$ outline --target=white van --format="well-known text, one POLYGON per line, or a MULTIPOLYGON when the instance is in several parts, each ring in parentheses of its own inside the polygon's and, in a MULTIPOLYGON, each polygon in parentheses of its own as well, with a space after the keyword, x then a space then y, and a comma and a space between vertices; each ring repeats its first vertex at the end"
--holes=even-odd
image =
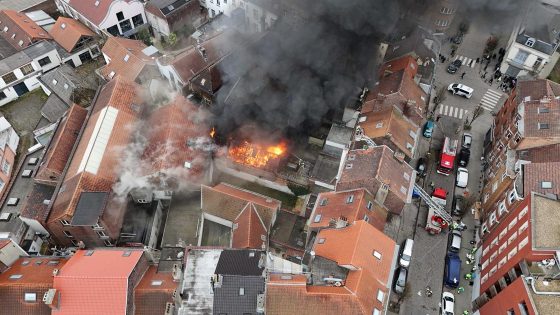
POLYGON ((462 234, 460 231, 456 230, 455 229, 452 233, 452 236, 450 248, 449 250, 452 252, 458 253, 460 251, 461 247, 462 238, 462 234))
POLYGON ((414 241, 411 239, 407 239, 403 247, 400 258, 399 263, 401 267, 407 268, 410 264, 412 253, 413 245, 414 241))
POLYGON ((463 96, 468 99, 470 99, 471 98, 474 91, 473 89, 467 86, 462 84, 453 83, 448 86, 448 90, 452 92, 455 95, 463 96))
POLYGON ((468 183, 468 170, 465 168, 459 167, 458 170, 456 180, 456 186, 462 188, 466 188, 468 183))

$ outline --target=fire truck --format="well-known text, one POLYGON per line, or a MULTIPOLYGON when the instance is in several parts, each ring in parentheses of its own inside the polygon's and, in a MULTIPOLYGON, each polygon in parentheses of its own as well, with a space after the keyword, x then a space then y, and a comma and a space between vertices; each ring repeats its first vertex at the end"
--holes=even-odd
POLYGON ((442 229, 448 228, 450 218, 449 214, 445 211, 447 192, 442 188, 436 188, 432 194, 430 199, 436 204, 429 206, 427 221, 425 229, 432 235, 440 233, 442 229), (439 206, 439 210, 435 208, 439 206))
POLYGON ((457 152, 458 140, 452 140, 448 137, 445 138, 441 154, 439 163, 436 171, 440 174, 447 176, 452 174, 454 167, 454 163, 457 152))

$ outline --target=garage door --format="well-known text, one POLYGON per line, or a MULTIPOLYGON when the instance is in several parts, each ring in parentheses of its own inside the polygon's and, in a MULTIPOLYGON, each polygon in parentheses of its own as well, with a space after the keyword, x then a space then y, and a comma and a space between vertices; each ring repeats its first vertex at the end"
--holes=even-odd
POLYGON ((29 91, 27 87, 24 82, 21 82, 13 87, 18 96, 24 95, 25 94, 29 91))

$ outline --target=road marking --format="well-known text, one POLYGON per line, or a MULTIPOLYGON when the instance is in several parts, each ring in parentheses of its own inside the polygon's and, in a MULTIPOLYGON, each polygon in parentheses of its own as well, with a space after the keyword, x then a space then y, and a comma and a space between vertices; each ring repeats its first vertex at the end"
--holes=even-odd
POLYGON ((464 109, 446 105, 441 104, 439 108, 439 115, 443 115, 455 118, 462 119, 463 119, 463 117, 467 115, 468 111, 464 109))
POLYGON ((488 89, 481 99, 480 104, 481 107, 489 111, 492 111, 496 106, 499 102, 503 95, 503 93, 495 91, 491 89, 488 89))
POLYGON ((462 64, 472 68, 476 65, 476 60, 475 60, 471 58, 465 57, 467 56, 456 55, 456 58, 453 60, 461 60, 462 64))

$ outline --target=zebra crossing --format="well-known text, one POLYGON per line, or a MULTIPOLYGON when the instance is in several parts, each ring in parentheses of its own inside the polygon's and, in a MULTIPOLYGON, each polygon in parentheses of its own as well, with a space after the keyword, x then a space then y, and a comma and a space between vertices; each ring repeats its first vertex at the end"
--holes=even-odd
POLYGON ((468 112, 468 110, 451 106, 441 104, 439 107, 439 115, 443 115, 455 118, 462 119, 467 116, 468 112))
POLYGON ((503 94, 503 93, 490 89, 488 89, 482 98, 480 102, 480 106, 486 110, 491 111, 493 111, 496 106, 499 102, 503 94))
POLYGON ((472 68, 476 65, 476 60, 469 58, 465 56, 457 55, 454 60, 461 60, 463 66, 465 66, 465 65, 472 68))

